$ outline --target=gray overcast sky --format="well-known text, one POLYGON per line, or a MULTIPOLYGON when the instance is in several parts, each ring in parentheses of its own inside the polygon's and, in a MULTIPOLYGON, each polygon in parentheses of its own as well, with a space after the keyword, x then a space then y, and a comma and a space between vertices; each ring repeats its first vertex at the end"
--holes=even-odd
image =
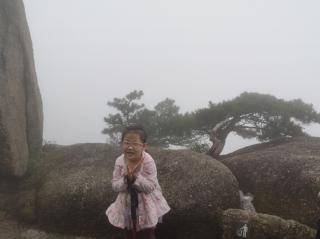
MULTIPOLYGON (((175 99, 182 112, 188 111, 207 106, 209 101, 218 102, 234 98, 244 91, 267 93, 287 100, 297 98, 314 105, 316 110, 320 111, 320 13, 320 0, 225 0, 221 1, 207 0, 190 1, 166 0, 157 1, 147 0, 124 1, 116 0, 24 0, 33 43, 37 73, 43 99, 45 120, 44 131, 44 139, 54 141, 60 144, 70 144, 84 142, 104 142, 106 136, 100 133, 104 126, 103 117, 113 111, 105 103, 116 97, 121 97, 135 89, 142 89, 145 94, 142 100, 150 108, 167 97, 175 99)), ((233 136, 228 139, 226 152, 254 141, 245 141, 233 136)), ((310 126, 307 131, 312 135, 320 137, 320 126, 310 126)))

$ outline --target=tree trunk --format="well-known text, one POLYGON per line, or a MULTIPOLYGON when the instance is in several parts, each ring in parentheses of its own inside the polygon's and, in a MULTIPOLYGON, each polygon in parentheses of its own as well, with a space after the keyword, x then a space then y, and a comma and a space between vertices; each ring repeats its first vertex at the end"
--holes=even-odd
POLYGON ((210 149, 206 152, 206 154, 214 158, 219 158, 219 156, 221 153, 223 149, 225 144, 225 140, 221 140, 216 137, 211 135, 210 138, 211 142, 212 140, 212 145, 210 149))
POLYGON ((234 117, 225 120, 217 124, 216 125, 210 133, 210 140, 212 144, 211 148, 207 151, 207 154, 214 158, 219 158, 220 155, 225 145, 226 139, 229 133, 234 130, 235 124, 239 121, 239 117, 234 117))

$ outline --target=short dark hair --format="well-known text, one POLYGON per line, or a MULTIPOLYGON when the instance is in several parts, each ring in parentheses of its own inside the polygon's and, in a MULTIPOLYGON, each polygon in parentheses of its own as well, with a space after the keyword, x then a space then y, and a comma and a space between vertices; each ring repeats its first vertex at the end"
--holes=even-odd
POLYGON ((143 143, 146 143, 147 139, 147 135, 146 131, 142 125, 134 124, 135 125, 130 125, 124 128, 122 132, 121 141, 122 142, 123 142, 125 135, 129 133, 135 133, 139 134, 140 138, 143 143))

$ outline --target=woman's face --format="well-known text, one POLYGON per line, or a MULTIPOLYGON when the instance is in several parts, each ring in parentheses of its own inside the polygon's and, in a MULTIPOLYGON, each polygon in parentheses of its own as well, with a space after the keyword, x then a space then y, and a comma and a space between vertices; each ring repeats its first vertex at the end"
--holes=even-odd
POLYGON ((142 141, 139 134, 138 133, 130 132, 124 136, 122 143, 122 148, 124 155, 126 159, 132 162, 136 162, 140 160, 143 152, 146 146, 146 144, 142 142, 142 141))

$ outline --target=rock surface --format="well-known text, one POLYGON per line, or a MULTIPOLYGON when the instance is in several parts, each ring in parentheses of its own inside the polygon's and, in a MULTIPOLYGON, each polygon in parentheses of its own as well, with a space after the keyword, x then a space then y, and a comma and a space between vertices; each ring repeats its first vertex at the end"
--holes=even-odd
POLYGON ((320 138, 306 137, 299 137, 278 142, 274 142, 250 146, 233 153, 221 161, 230 169, 239 181, 240 187, 243 191, 252 193, 254 196, 253 204, 258 212, 281 216, 286 219, 293 219, 310 226, 315 227, 320 214, 320 203, 316 196, 320 190, 320 138))
MULTIPOLYGON (((116 195, 111 188, 111 180, 115 159, 120 153, 120 149, 101 144, 83 144, 59 148, 43 153, 43 159, 39 177, 41 182, 38 186, 35 208, 37 222, 44 228, 82 235, 94 233, 106 236, 113 236, 115 232, 106 219, 105 210, 115 199, 116 195)), ((164 194, 172 210, 164 218, 164 223, 158 226, 158 238, 174 239, 201 238, 218 238, 221 233, 218 220, 221 216, 222 211, 228 208, 239 208, 238 182, 228 169, 222 164, 208 156, 185 150, 170 151, 172 150, 149 149, 154 158, 158 169, 158 178, 164 194)), ((22 208, 20 212, 31 211, 22 208)))
POLYGON ((0 176, 7 176, 20 177, 24 175, 28 167, 29 161, 38 157, 42 144, 43 115, 41 98, 36 76, 33 55, 32 45, 22 0, 2 0, 0 3, 0 176))
POLYGON ((235 209, 229 209, 223 212, 223 239, 233 239, 240 235, 244 238, 257 239, 270 239, 268 238, 277 239, 314 239, 316 235, 316 231, 308 226, 304 225, 292 220, 285 220, 279 217, 271 215, 251 213, 243 210, 235 209))
POLYGON ((48 233, 44 231, 40 230, 36 228, 29 227, 25 225, 20 224, 14 220, 6 217, 5 213, 1 211, 0 212, 0 233, 1 239, 94 239, 92 238, 84 237, 72 236, 68 236, 52 233, 48 233))

